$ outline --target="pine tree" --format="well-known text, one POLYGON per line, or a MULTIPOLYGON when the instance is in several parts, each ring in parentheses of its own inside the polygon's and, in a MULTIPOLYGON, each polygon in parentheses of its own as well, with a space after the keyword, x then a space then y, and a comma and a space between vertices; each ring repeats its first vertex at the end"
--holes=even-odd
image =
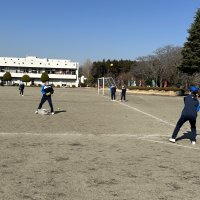
POLYGON ((187 39, 187 43, 186 41, 182 50, 182 54, 183 58, 182 63, 180 67, 180 70, 186 73, 191 74, 192 74, 196 72, 200 72, 200 8, 199 8, 196 13, 195 18, 194 16, 194 21, 188 31, 189 35, 187 39))

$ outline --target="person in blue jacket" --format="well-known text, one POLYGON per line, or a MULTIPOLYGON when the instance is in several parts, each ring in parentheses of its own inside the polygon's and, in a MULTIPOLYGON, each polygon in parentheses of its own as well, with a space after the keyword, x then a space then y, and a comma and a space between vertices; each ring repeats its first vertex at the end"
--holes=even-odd
POLYGON ((53 94, 53 90, 52 86, 48 84, 48 81, 46 81, 46 82, 42 84, 42 88, 41 93, 42 91, 42 97, 39 105, 37 111, 36 109, 35 113, 38 114, 38 110, 42 108, 43 105, 47 100, 51 109, 51 114, 54 115, 54 111, 51 97, 51 94, 53 94))
POLYGON ((116 97, 115 93, 116 95, 116 87, 113 85, 111 85, 110 88, 111 96, 111 100, 114 101, 115 101, 116 97))
POLYGON ((189 90, 190 91, 188 96, 184 97, 184 107, 181 114, 180 118, 178 121, 171 137, 169 140, 170 142, 174 143, 176 142, 176 138, 179 131, 183 124, 187 121, 189 121, 191 128, 191 140, 192 144, 195 144, 196 142, 196 123, 197 113, 199 110, 199 102, 197 98, 198 92, 198 88, 195 86, 191 86, 189 90))

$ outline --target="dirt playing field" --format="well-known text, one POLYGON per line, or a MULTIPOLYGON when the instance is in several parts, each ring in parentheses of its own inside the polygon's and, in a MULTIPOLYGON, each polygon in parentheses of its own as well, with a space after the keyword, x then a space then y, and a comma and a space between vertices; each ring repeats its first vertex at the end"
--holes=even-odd
MULTIPOLYGON (((17 87, 0 87, 0 200, 7 200, 190 200, 200 200, 200 141, 198 137, 196 145, 191 145, 188 135, 189 125, 185 125, 179 134, 180 138, 183 134, 187 139, 181 139, 175 144, 170 144, 168 140, 178 119, 183 106, 183 97, 168 97, 128 94, 126 103, 110 101, 109 95, 105 96, 98 96, 96 89, 71 89, 61 88, 55 89, 55 93, 52 97, 56 115, 40 115, 34 113, 39 103, 41 96, 40 88, 25 88, 25 96, 20 96, 17 87)), ((197 129, 200 129, 200 119, 197 119, 197 129)), ((47 102, 43 108, 48 108, 47 102)))

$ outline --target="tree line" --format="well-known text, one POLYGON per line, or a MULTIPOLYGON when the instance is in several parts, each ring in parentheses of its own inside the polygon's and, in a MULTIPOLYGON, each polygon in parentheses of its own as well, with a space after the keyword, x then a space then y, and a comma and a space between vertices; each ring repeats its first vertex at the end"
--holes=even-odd
POLYGON ((192 26, 188 29, 188 34, 187 41, 184 43, 183 47, 171 45, 167 45, 163 47, 157 49, 150 55, 138 57, 136 60, 109 60, 96 61, 92 62, 88 60, 84 63, 81 69, 80 74, 87 77, 87 85, 95 85, 98 78, 103 77, 107 77, 111 76, 116 80, 118 84, 124 83, 129 85, 133 80, 138 85, 145 86, 149 85, 152 86, 153 82, 157 87, 170 86, 183 86, 187 87, 192 84, 199 85, 200 79, 200 9, 198 9, 194 18, 194 22, 190 25, 192 26))

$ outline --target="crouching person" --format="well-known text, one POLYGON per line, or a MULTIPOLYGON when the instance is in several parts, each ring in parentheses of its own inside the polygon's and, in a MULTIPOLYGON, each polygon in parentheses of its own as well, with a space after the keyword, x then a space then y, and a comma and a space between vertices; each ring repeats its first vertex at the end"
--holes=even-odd
POLYGON ((47 100, 51 109, 51 113, 52 115, 56 114, 54 112, 52 101, 51 95, 52 95, 54 91, 51 85, 50 86, 48 81, 46 81, 43 85, 42 83, 42 88, 41 93, 42 91, 42 97, 39 105, 37 111, 36 109, 35 113, 38 114, 38 110, 42 108, 43 105, 47 100))

